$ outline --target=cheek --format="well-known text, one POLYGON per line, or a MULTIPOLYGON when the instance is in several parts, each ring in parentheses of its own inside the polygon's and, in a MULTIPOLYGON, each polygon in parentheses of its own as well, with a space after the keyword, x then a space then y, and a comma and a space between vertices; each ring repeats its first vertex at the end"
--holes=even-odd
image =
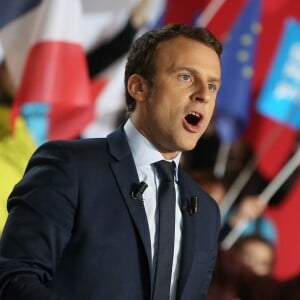
POLYGON ((212 114, 215 108, 216 103, 216 99, 213 99, 209 104, 209 109, 211 113, 212 114))
POLYGON ((159 118, 163 117, 164 121, 168 121, 168 119, 173 119, 177 117, 180 111, 180 101, 178 101, 178 95, 173 94, 167 91, 163 91, 155 94, 153 99, 150 103, 150 105, 149 109, 151 109, 153 114, 154 114, 154 118, 159 118))
POLYGON ((207 111, 205 112, 207 112, 208 122, 209 123, 213 115, 215 107, 215 102, 211 102, 213 103, 209 103, 207 107, 207 111))

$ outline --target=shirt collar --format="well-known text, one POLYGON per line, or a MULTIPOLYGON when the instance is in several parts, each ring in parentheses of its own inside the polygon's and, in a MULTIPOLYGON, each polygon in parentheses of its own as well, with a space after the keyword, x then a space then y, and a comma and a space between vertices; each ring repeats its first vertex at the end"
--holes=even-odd
MULTIPOLYGON (((145 165, 151 165, 151 164, 161 160, 166 160, 163 156, 146 137, 139 132, 134 125, 130 119, 128 119, 124 126, 124 130, 127 137, 128 141, 133 157, 135 164, 137 168, 141 167, 145 165)), ((178 176, 178 167, 181 155, 181 152, 171 161, 174 161, 176 165, 176 179, 178 176)))

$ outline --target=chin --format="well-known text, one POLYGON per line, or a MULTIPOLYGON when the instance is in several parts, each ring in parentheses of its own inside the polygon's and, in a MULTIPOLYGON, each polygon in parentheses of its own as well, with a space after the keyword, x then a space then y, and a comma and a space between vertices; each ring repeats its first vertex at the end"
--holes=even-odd
POLYGON ((179 150, 177 151, 183 152, 193 150, 196 146, 199 139, 199 137, 195 138, 197 137, 194 135, 185 135, 181 137, 179 138, 181 139, 174 140, 175 143, 173 144, 174 148, 176 148, 179 150))
POLYGON ((194 143, 186 144, 182 146, 182 150, 181 150, 182 152, 186 151, 190 151, 194 149, 196 146, 197 142, 194 143))
POLYGON ((190 139, 189 143, 187 145, 186 143, 186 148, 188 149, 187 151, 193 150, 196 146, 201 136, 198 136, 196 139, 194 136, 194 139, 190 139))

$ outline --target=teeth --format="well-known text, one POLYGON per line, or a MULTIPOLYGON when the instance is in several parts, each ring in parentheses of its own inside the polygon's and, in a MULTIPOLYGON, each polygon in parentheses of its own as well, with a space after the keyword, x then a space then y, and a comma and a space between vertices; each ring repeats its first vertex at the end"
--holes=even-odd
POLYGON ((200 117, 200 115, 198 113, 194 112, 190 112, 191 115, 198 117, 200 117))

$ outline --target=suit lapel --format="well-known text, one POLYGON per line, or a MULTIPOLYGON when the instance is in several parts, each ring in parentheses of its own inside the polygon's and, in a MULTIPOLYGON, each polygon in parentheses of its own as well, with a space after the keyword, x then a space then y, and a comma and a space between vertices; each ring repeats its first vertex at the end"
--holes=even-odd
POLYGON ((108 140, 110 153, 114 156, 115 160, 111 162, 111 167, 120 190, 129 212, 140 236, 147 256, 150 277, 152 270, 151 246, 149 229, 146 215, 143 203, 141 200, 133 199, 130 194, 134 186, 139 183, 138 175, 136 169, 134 162, 123 128, 120 129, 108 136, 108 140))
POLYGON ((196 215, 191 215, 187 212, 187 208, 190 202, 192 195, 187 186, 186 181, 184 174, 180 168, 179 170, 179 185, 180 189, 181 203, 183 208, 182 213, 182 239, 181 254, 180 269, 177 287, 177 299, 180 299, 191 270, 192 264, 194 259, 195 249, 196 240, 197 236, 196 215))

